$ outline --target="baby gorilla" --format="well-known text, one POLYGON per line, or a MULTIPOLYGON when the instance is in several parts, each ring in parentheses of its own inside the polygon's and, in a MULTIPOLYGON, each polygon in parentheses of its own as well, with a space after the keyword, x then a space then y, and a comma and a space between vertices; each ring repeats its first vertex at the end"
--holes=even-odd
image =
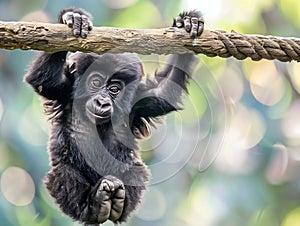
MULTIPOLYGON (((187 90, 187 83, 197 58, 191 54, 177 55, 170 56, 168 62, 155 76, 155 81, 148 79, 142 83, 143 70, 142 65, 136 54, 107 54, 99 55, 92 53, 84 53, 78 52, 67 57, 67 52, 59 52, 52 54, 42 52, 33 62, 28 72, 25 76, 25 81, 32 85, 36 92, 45 99, 44 106, 51 122, 51 127, 48 147, 51 163, 51 168, 46 177, 46 187, 64 213, 85 224, 97 225, 108 220, 118 223, 125 221, 129 215, 141 201, 142 191, 146 189, 150 176, 149 171, 141 159, 136 139, 150 135, 150 127, 158 117, 179 109, 182 93, 187 90)), ((64 9, 59 16, 59 22, 66 24, 72 29, 75 36, 85 38, 92 27, 91 15, 80 9, 64 9)), ((183 27, 188 32, 192 38, 202 34, 204 24, 200 13, 196 11, 179 14, 172 26, 183 27)))

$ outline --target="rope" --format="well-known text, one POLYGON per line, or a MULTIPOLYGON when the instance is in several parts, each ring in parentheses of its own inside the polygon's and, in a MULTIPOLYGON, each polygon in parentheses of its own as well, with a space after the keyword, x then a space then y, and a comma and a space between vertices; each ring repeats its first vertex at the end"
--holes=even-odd
POLYGON ((248 57, 255 61, 260 61, 258 60, 265 59, 272 60, 276 59, 280 61, 286 62, 294 60, 298 62, 300 61, 300 39, 294 38, 286 38, 270 36, 256 35, 244 35, 234 31, 230 32, 215 30, 210 32, 214 34, 218 38, 213 42, 218 41, 222 42, 223 48, 217 50, 215 49, 211 52, 207 53, 203 53, 209 56, 218 56, 226 58, 232 56, 239 60, 242 60, 248 57))

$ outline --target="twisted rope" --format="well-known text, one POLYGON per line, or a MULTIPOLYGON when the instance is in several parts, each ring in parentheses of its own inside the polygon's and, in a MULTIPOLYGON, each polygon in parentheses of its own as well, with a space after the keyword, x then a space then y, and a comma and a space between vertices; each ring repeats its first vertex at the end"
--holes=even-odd
POLYGON ((256 35, 243 35, 233 31, 229 32, 214 30, 216 31, 209 31, 215 38, 214 42, 216 46, 222 46, 222 48, 213 49, 213 51, 203 51, 203 53, 207 55, 212 57, 217 56, 226 58, 232 56, 239 60, 243 60, 248 57, 255 61, 260 61, 258 60, 265 59, 272 60, 276 59, 280 61, 286 62, 294 60, 298 62, 300 61, 300 39, 294 38, 286 38, 270 36, 256 35))

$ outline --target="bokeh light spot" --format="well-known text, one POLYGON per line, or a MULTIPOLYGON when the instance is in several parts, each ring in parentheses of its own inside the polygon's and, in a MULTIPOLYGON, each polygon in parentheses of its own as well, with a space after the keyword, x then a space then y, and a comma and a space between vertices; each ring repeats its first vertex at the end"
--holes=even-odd
POLYGON ((8 201, 17 206, 23 206, 27 205, 31 203, 34 197, 35 193, 35 186, 32 177, 24 170, 18 167, 9 167, 3 172, 0 183, 1 183, 1 191, 3 195, 7 200, 8 201))
POLYGON ((273 62, 265 62, 261 63, 257 63, 252 66, 250 73, 250 87, 254 97, 263 104, 268 106, 272 106, 279 102, 283 97, 285 93, 285 81, 281 75, 277 71, 273 62))
POLYGON ((248 173, 252 171, 255 166, 254 162, 250 162, 248 149, 252 148, 260 142, 264 136, 266 131, 266 127, 265 122, 259 112, 253 109, 250 109, 245 106, 241 104, 236 105, 232 106, 229 126, 223 134, 224 142, 217 158, 216 157, 215 165, 218 169, 224 172, 233 173, 248 173))
POLYGON ((260 142, 264 135, 266 130, 264 121, 260 114, 255 110, 249 109, 241 104, 236 106, 235 107, 235 112, 232 116, 231 122, 229 128, 228 133, 225 135, 229 144, 234 144, 235 148, 244 149, 248 149, 253 147, 260 142))
POLYGON ((270 162, 267 168, 266 175, 267 178, 270 183, 275 184, 279 184, 283 182, 284 182, 284 176, 288 166, 289 159, 288 155, 288 151, 286 147, 284 145, 280 144, 275 144, 274 146, 273 144, 274 152, 273 157, 272 157, 270 162))
POLYGON ((230 102, 237 103, 239 102, 244 92, 244 86, 242 78, 240 75, 240 73, 239 69, 232 64, 232 65, 225 70, 223 75, 220 79, 220 84, 222 91, 224 97, 226 102, 230 102))
POLYGON ((287 68, 288 69, 292 84, 293 84, 293 88, 300 94, 300 75, 299 77, 300 71, 300 67, 299 63, 293 63, 292 66, 287 68))
POLYGON ((300 224, 300 207, 299 207, 295 209, 289 213, 287 215, 282 225, 285 226, 299 226, 300 224))
POLYGON ((162 194, 160 190, 156 189, 155 187, 151 187, 145 194, 144 199, 142 203, 142 205, 138 211, 137 214, 138 217, 144 220, 151 221, 157 220, 164 216, 164 215, 166 211, 166 201, 163 194, 162 194))
POLYGON ((300 143, 300 121, 299 117, 300 107, 300 100, 295 100, 285 114, 281 122, 282 131, 285 136, 289 139, 289 143, 292 145, 299 145, 300 143))

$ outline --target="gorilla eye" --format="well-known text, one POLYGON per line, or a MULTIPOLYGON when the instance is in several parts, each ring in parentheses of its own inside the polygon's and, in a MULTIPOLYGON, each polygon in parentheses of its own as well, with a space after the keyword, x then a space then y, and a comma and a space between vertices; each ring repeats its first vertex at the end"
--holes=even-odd
POLYGON ((114 96, 119 94, 123 87, 123 86, 122 82, 118 81, 113 81, 109 84, 108 89, 111 95, 115 95, 114 96))
POLYGON ((91 82, 92 86, 97 88, 101 87, 101 80, 98 78, 93 78, 91 82))
POLYGON ((102 87, 104 84, 104 76, 101 74, 97 72, 94 72, 90 74, 87 78, 86 85, 89 90, 93 90, 95 91, 102 87))

